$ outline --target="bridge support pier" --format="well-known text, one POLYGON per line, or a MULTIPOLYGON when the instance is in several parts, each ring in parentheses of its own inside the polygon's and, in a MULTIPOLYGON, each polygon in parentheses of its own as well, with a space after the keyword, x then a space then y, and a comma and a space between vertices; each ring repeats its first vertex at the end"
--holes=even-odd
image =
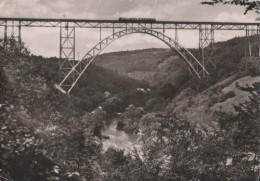
POLYGON ((260 57, 260 25, 258 25, 257 28, 256 32, 257 38, 258 54, 258 57, 260 57))
POLYGON ((249 25, 247 26, 246 27, 246 35, 245 50, 245 56, 246 58, 250 58, 251 60, 252 56, 252 43, 250 39, 250 36, 257 35, 259 35, 256 38, 257 43, 258 47, 258 55, 260 58, 260 36, 259 38, 260 32, 260 28, 258 25, 256 30, 255 28, 254 30, 254 27, 250 27, 249 25))
POLYGON ((175 40, 176 44, 175 42, 175 48, 178 42, 178 32, 177 25, 174 26, 176 26, 175 29, 175 40))
POLYGON ((21 37, 21 24, 20 22, 10 21, 9 22, 5 21, 4 24, 4 35, 2 45, 6 50, 9 49, 18 48, 19 51, 21 51, 22 44, 21 37), (16 45, 18 47, 13 47, 16 45))
POLYGON ((245 50, 245 56, 246 58, 250 58, 250 60, 252 56, 251 45, 250 36, 253 35, 254 35, 254 31, 248 26, 246 28, 246 33, 245 31, 246 35, 245 50))
MULTIPOLYGON (((59 65, 60 75, 60 79, 68 74, 73 67, 74 67, 76 63, 75 58, 75 25, 72 23, 74 25, 70 26, 71 25, 67 22, 63 22, 65 23, 61 23, 60 28, 60 60, 61 58, 59 65)), ((71 87, 71 86, 75 80, 75 75, 72 75, 64 84, 65 87, 71 87)))
POLYGON ((1 35, 0 33, 0 47, 4 48, 5 40, 4 42, 5 38, 5 28, 3 27, 4 28, 0 27, 1 28, 0 31, 1 35))
POLYGON ((212 56, 214 52, 214 46, 213 48, 214 38, 214 30, 212 26, 213 25, 200 25, 199 30, 199 46, 202 66, 203 65, 206 69, 209 64, 211 64, 214 68, 216 67, 216 63, 213 58, 212 56), (207 47, 207 51, 206 49, 207 47))

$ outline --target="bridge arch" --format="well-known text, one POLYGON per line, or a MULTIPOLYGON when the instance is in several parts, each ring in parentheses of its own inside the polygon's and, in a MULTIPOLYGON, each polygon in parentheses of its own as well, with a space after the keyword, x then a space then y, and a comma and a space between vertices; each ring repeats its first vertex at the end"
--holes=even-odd
POLYGON ((126 29, 115 33, 109 36, 101 41, 97 44, 79 61, 75 64, 59 84, 55 84, 55 88, 66 94, 69 94, 80 78, 85 71, 95 58, 98 55, 108 46, 113 42, 118 39, 124 36, 135 33, 142 33, 150 35, 157 38, 163 42, 176 52, 178 56, 182 59, 191 73, 195 76, 200 79, 204 74, 209 74, 203 65, 195 58, 190 51, 180 45, 179 43, 162 33, 151 29, 137 28, 133 28, 129 29, 126 29))

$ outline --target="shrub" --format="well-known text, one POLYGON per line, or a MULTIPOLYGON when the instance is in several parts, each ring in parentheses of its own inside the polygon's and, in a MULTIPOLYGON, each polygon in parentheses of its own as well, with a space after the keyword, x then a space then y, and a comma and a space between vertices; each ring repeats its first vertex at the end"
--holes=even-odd
POLYGON ((174 96, 177 92, 177 90, 173 84, 169 83, 166 84, 160 88, 159 89, 158 93, 159 95, 160 96, 166 99, 171 98, 175 97, 174 96))
POLYGON ((121 120, 117 122, 117 126, 116 129, 120 130, 124 130, 123 129, 126 124, 121 120))
POLYGON ((248 65, 248 70, 247 70, 249 75, 254 77, 255 76, 260 75, 260 67, 259 58, 258 60, 249 62, 248 65))
POLYGON ((122 111, 122 106, 121 108, 122 102, 122 101, 119 97, 115 96, 112 97, 107 99, 106 100, 102 105, 102 106, 106 112, 112 114, 112 113, 116 113, 122 111))
POLYGON ((220 95, 218 102, 222 103, 223 102, 224 102, 228 99, 235 97, 235 93, 232 91, 231 91, 227 92, 227 93, 222 95, 221 97, 220 95))

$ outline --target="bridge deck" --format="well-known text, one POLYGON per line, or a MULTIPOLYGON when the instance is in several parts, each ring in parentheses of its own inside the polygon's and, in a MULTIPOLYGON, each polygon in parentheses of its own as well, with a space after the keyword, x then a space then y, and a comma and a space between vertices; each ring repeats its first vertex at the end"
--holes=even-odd
POLYGON ((260 23, 246 22, 214 22, 192 21, 166 21, 146 22, 132 21, 106 20, 102 20, 80 19, 57 19, 35 18, 6 18, 2 17, 0 20, 0 26, 11 26, 16 25, 14 26, 35 27, 59 27, 65 25, 65 23, 69 23, 69 26, 74 26, 77 28, 135 28, 141 28, 139 27, 146 28, 144 27, 155 29, 198 29, 202 26, 211 28, 215 30, 246 30, 250 28, 252 30, 258 30, 260 26, 260 23))

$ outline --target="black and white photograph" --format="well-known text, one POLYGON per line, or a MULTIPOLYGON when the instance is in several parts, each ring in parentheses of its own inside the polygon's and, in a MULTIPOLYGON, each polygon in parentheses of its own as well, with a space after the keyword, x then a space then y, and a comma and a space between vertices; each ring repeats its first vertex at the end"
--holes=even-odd
POLYGON ((260 0, 0 0, 0 181, 260 181, 260 0))

